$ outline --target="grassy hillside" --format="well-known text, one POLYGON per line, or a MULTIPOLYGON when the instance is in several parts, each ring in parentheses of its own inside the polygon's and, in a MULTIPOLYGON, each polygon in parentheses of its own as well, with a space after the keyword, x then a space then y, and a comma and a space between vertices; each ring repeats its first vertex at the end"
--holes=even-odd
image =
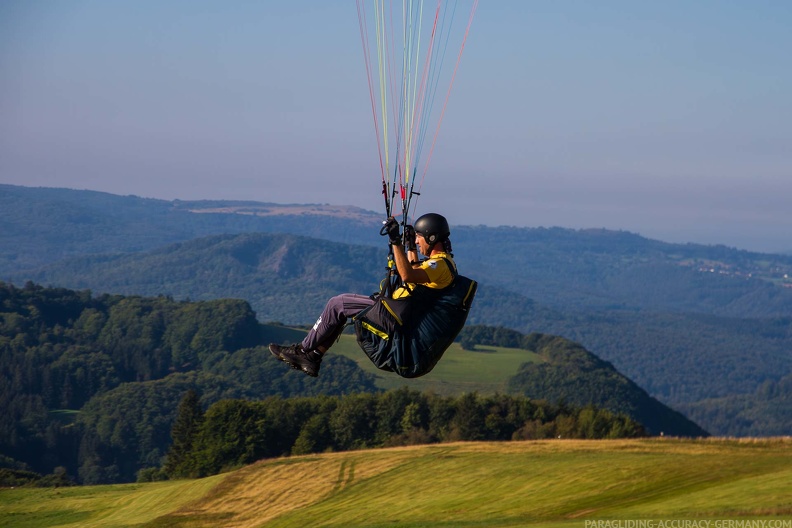
POLYGON ((32 528, 63 525, 84 528, 133 526, 151 522, 155 518, 168 515, 184 505, 202 499, 229 475, 218 475, 199 480, 158 482, 141 485, 136 484, 36 489, 32 488, 0 489, 0 525, 5 527, 32 528))
POLYGON ((792 497, 788 494, 792 473, 791 440, 787 438, 756 441, 655 439, 645 440, 575 441, 560 440, 498 443, 460 443, 329 454, 262 461, 226 474, 202 480, 60 489, 17 489, 0 491, 0 525, 16 527, 225 527, 424 527, 475 527, 559 526, 580 527, 589 520, 701 520, 748 519, 781 522, 780 527, 792 522, 792 497))
POLYGON ((488 394, 499 392, 506 393, 508 380, 517 372, 521 364, 528 362, 539 362, 543 359, 533 352, 514 348, 479 346, 473 351, 465 350, 457 343, 451 345, 433 371, 422 377, 408 380, 391 373, 378 370, 359 348, 353 335, 342 335, 340 340, 332 349, 331 354, 338 354, 353 360, 366 372, 375 376, 377 386, 385 390, 394 389, 404 386, 421 391, 430 390, 443 395, 458 395, 462 393, 476 391, 488 394))

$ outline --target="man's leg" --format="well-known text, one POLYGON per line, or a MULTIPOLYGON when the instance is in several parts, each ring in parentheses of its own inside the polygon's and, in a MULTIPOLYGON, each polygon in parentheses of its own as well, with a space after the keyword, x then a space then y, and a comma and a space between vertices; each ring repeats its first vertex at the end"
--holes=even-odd
POLYGON ((375 302, 369 297, 356 294, 341 294, 330 299, 313 327, 302 343, 286 347, 275 344, 268 345, 271 353, 295 369, 300 370, 313 377, 318 376, 322 356, 334 343, 342 331, 348 318, 355 315, 375 302))
POLYGON ((303 350, 320 350, 322 354, 333 345, 341 333, 348 318, 352 317, 375 302, 370 297, 357 294, 341 294, 330 299, 314 325, 302 343, 303 350))

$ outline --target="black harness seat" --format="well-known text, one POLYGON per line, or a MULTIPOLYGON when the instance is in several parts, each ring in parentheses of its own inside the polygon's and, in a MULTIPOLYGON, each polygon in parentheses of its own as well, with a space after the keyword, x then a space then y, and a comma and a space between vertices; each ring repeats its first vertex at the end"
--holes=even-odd
POLYGON ((477 282, 458 274, 453 264, 447 259, 443 258, 454 276, 452 283, 444 289, 434 289, 418 284, 407 298, 391 299, 383 292, 378 293, 375 304, 352 318, 358 344, 378 369, 394 372, 405 378, 413 378, 423 376, 432 370, 464 326, 477 289, 477 282))

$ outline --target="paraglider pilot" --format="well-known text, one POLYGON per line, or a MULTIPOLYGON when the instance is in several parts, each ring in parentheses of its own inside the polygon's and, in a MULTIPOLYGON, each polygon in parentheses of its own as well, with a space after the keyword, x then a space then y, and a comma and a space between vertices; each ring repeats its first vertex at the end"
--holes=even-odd
MULTIPOLYGON (((436 290, 447 288, 457 275, 452 253, 449 224, 444 216, 434 213, 427 213, 416 220, 414 227, 406 224, 402 238, 398 221, 391 217, 387 220, 382 232, 388 235, 393 251, 397 271, 403 284, 393 292, 392 299, 407 299, 417 284, 436 290), (419 262, 418 251, 429 258, 419 262), (407 248, 403 247, 403 238, 407 248)), ((350 293, 344 293, 331 298, 307 336, 301 343, 285 346, 270 344, 269 349, 273 355, 295 369, 300 370, 312 377, 318 376, 322 357, 338 338, 348 320, 377 302, 374 297, 350 293)))

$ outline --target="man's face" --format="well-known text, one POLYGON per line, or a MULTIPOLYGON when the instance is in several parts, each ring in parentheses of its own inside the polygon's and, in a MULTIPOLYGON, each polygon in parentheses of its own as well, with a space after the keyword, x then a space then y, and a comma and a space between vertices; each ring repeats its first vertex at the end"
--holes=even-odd
POLYGON ((429 245, 425 239, 422 234, 416 232, 416 244, 420 253, 428 257, 429 245))

